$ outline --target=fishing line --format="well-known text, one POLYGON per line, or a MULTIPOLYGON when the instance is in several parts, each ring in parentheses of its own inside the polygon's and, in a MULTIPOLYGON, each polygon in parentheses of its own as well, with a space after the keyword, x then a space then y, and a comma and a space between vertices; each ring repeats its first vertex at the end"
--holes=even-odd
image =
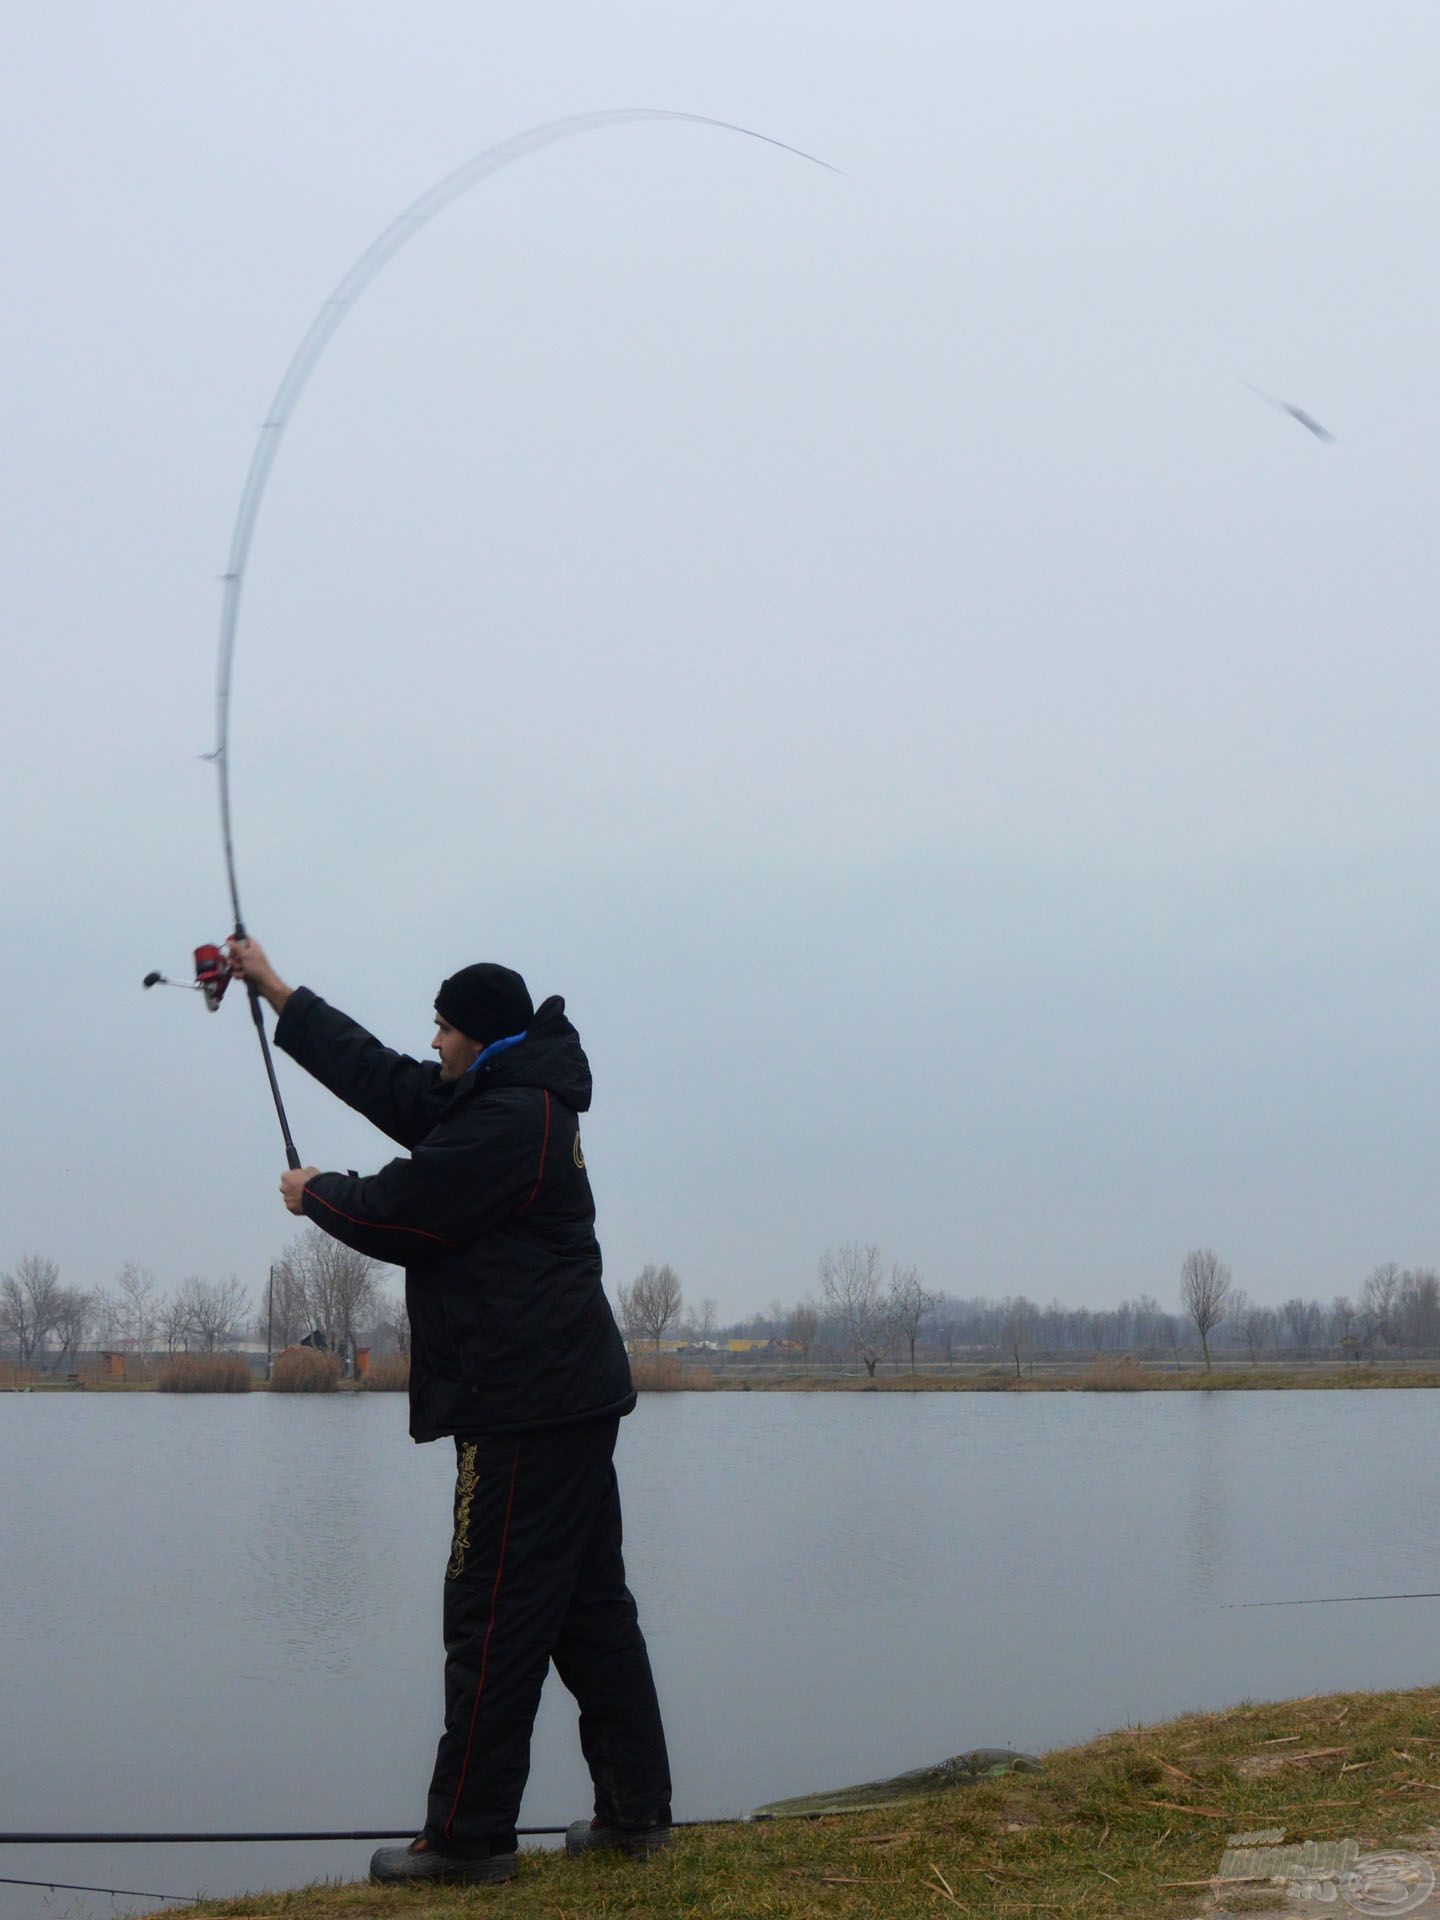
POLYGON ((1225 1603, 1221 1610, 1236 1610, 1269 1607, 1289 1607, 1328 1604, 1348 1604, 1376 1601, 1403 1601, 1433 1599, 1440 1599, 1440 1593, 1418 1592, 1414 1593, 1343 1596, 1330 1596, 1302 1599, 1286 1599, 1261 1602, 1235 1603, 1225 1603))
MULTIPOLYGON (((556 142, 599 128, 651 121, 685 122, 733 132, 762 142, 834 173, 840 170, 798 148, 747 127, 703 115, 665 109, 635 108, 597 111, 547 122, 479 153, 437 182, 388 225, 352 266, 317 313, 288 366, 261 425, 238 506, 223 583, 216 690, 216 746, 208 756, 217 767, 221 832, 236 937, 245 938, 236 867, 229 773, 231 684, 240 606, 250 548, 269 476, 289 419, 324 349, 354 303, 390 260, 437 215, 477 183, 531 153, 556 142)), ((249 1001, 291 1169, 300 1167, 276 1077, 256 988, 249 986, 249 1001)))

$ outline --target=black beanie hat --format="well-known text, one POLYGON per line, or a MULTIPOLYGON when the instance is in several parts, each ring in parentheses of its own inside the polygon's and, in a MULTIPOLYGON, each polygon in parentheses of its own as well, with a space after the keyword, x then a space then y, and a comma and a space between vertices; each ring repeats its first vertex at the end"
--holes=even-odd
POLYGON ((486 1043, 524 1031, 533 1017, 532 999, 520 973, 495 963, 479 963, 462 969, 443 981, 435 999, 435 1010, 444 1020, 474 1040, 486 1043))

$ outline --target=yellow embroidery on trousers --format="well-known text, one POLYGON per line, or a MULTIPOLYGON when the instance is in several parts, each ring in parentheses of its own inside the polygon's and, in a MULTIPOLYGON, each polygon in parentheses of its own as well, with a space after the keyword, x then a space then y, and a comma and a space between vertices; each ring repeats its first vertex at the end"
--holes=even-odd
POLYGON ((476 1470, 476 1443, 462 1441, 459 1452, 456 1493, 455 1522, 451 1554, 445 1576, 447 1580, 457 1579, 463 1571, 469 1546, 469 1530, 471 1506, 478 1481, 476 1470))

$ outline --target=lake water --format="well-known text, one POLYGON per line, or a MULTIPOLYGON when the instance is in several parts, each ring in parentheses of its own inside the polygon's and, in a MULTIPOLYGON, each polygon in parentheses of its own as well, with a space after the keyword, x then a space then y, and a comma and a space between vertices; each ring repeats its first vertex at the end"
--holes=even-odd
MULTIPOLYGON (((619 1458, 630 1568, 662 1693, 681 1819, 737 1813, 765 1800, 915 1767, 978 1744, 1045 1750, 1130 1722, 1253 1699, 1434 1682, 1440 1601, 1235 1611, 1230 1602, 1440 1589, 1440 1398, 1421 1390, 1199 1395, 650 1395, 622 1426, 619 1458)), ((0 1396, 7 1521, 0 1582, 0 1829, 418 1828, 440 1716, 439 1590, 448 1547, 454 1449, 410 1445, 401 1396, 0 1396)), ((19 1848, 0 1851, 0 1874, 161 1892, 221 1894, 364 1874, 368 1843, 300 1846, 19 1848)), ((551 1678, 538 1724, 524 1824, 560 1825, 591 1810, 568 1696, 551 1678)), ((112 1908, 110 1898, 0 1887, 5 1920, 112 1908)))

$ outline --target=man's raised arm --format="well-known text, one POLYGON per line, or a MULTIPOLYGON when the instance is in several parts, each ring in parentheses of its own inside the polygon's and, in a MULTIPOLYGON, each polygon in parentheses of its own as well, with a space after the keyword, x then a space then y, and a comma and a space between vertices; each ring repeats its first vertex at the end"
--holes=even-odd
POLYGON ((280 977, 257 942, 247 938, 229 942, 231 970, 266 1000, 279 1016, 274 1042, 328 1089, 402 1146, 413 1148, 433 1128, 444 1109, 444 1096, 438 1093, 439 1069, 387 1048, 356 1021, 332 1007, 306 987, 291 988, 280 977))

